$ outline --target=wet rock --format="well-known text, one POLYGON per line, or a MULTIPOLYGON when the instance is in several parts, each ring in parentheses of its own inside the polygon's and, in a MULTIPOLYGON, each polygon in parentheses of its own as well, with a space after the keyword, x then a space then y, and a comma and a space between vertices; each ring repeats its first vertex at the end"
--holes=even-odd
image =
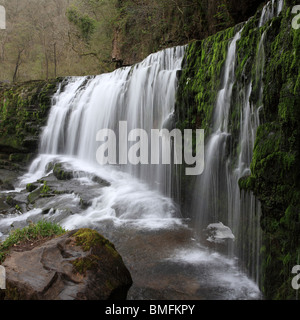
POLYGON ((38 185, 29 183, 29 184, 26 185, 26 190, 29 192, 31 192, 37 189, 38 187, 38 185))
POLYGON ((8 203, 7 205, 6 199, 6 196, 4 195, 0 195, 0 214, 6 214, 11 207, 8 203))
POLYGON ((14 185, 20 175, 20 172, 16 171, 9 170, 5 169, 0 169, 0 190, 4 191, 11 190, 15 190, 14 185))
POLYGON ((10 181, 1 181, 0 179, 0 190, 5 191, 9 190, 13 190, 15 189, 13 185, 10 181))
POLYGON ((53 172, 54 176, 59 180, 69 180, 73 179, 73 172, 71 171, 66 170, 61 163, 58 163, 54 165, 53 172))
POLYGON ((36 208, 42 208, 42 212, 44 215, 47 214, 54 213, 58 211, 59 211, 59 215, 61 219, 64 215, 66 217, 72 214, 81 212, 80 207, 80 199, 78 198, 73 194, 64 194, 60 195, 55 195, 47 197, 42 197, 37 200, 36 200, 35 204, 34 204, 36 208))
POLYGON ((204 231, 205 241, 205 245, 209 248, 225 255, 228 253, 228 250, 235 240, 235 237, 231 229, 223 224, 224 223, 218 222, 220 223, 213 223, 208 226, 204 231))
POLYGON ((212 243, 220 244, 224 243, 228 240, 235 240, 235 237, 232 232, 230 228, 226 226, 223 223, 219 222, 221 223, 217 223, 211 224, 209 225, 206 230, 208 238, 206 240, 212 243))
POLYGON ((15 206, 17 204, 13 197, 11 196, 7 196, 6 199, 6 203, 10 206, 15 206))
POLYGON ((28 136, 24 138, 23 143, 23 147, 30 151, 31 152, 35 152, 38 148, 39 140, 39 136, 28 136))
POLYGON ((35 203, 35 201, 39 199, 41 195, 43 188, 44 187, 40 187, 36 189, 28 195, 28 199, 27 197, 29 203, 31 204, 35 203))
POLYGON ((91 201, 87 201, 81 198, 80 199, 80 206, 82 210, 86 210, 88 208, 92 205, 92 202, 91 201))
POLYGON ((97 183, 102 186, 105 187, 109 187, 110 185, 110 183, 103 179, 98 176, 94 176, 92 179, 93 182, 97 183))
POLYGON ((60 237, 55 238, 37 246, 31 250, 25 248, 21 251, 11 251, 3 264, 6 269, 6 281, 5 300, 102 300, 115 299, 119 300, 126 299, 128 291, 132 284, 131 276, 118 252, 115 249, 114 245, 95 231, 88 229, 81 229, 67 233, 60 237))

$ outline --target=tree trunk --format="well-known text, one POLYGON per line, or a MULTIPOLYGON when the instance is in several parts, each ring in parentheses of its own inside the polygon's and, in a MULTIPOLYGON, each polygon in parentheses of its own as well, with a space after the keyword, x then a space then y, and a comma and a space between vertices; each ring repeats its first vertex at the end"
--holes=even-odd
POLYGON ((17 78, 17 74, 18 74, 19 67, 21 64, 21 55, 24 50, 25 49, 20 49, 22 50, 19 50, 17 59, 14 73, 13 78, 13 82, 16 82, 17 78))

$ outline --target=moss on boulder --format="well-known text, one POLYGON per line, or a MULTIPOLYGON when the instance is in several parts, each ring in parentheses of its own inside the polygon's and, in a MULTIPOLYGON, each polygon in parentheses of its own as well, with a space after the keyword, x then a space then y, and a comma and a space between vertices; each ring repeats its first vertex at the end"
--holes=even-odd
POLYGON ((34 246, 23 246, 15 251, 13 246, 2 265, 6 268, 7 284, 7 289, 1 299, 26 300, 122 300, 126 299, 128 291, 132 284, 132 280, 129 272, 123 262, 122 258, 110 242, 94 230, 88 229, 80 229, 65 233, 50 240, 34 246))
POLYGON ((73 172, 66 170, 61 163, 58 163, 54 165, 53 172, 54 176, 59 180, 69 180, 73 179, 73 172))

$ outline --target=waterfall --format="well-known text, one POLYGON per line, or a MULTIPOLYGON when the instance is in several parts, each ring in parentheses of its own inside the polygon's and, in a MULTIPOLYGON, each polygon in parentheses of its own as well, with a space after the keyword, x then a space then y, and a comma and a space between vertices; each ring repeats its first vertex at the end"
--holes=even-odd
MULTIPOLYGON (((252 195, 245 194, 242 198, 239 186, 239 179, 250 174, 250 167, 256 132, 259 122, 259 113, 249 101, 252 90, 252 82, 245 86, 241 85, 238 91, 240 92, 238 101, 233 101, 233 87, 236 81, 235 76, 237 43, 241 37, 242 29, 236 33, 229 45, 224 66, 221 88, 218 93, 212 120, 212 134, 208 137, 205 149, 205 170, 202 176, 198 177, 195 184, 195 192, 192 205, 193 215, 196 221, 196 225, 201 237, 203 237, 203 230, 220 222, 230 228, 236 238, 236 242, 229 242, 228 251, 229 256, 239 255, 244 263, 249 259, 248 252, 253 252, 252 243, 258 237, 254 234, 260 228, 255 217, 259 206, 252 195), (239 105, 239 116, 240 128, 238 137, 234 137, 230 131, 231 109, 233 104, 239 105), (233 154, 231 148, 234 140, 237 140, 238 150, 237 155, 233 154), (249 240, 251 244, 246 253, 244 245, 248 246, 249 240)), ((259 265, 255 263, 255 268, 259 265)))
MULTIPOLYGON (((22 177, 21 186, 37 181, 49 174, 49 164, 60 162, 74 172, 79 174, 79 178, 87 179, 88 183, 93 184, 92 177, 96 175, 110 183, 110 187, 100 190, 94 198, 92 205, 85 211, 67 218, 61 222, 66 228, 71 229, 82 226, 93 226, 106 219, 111 219, 118 223, 125 223, 130 222, 151 228, 169 226, 170 223, 181 224, 178 206, 174 200, 179 194, 179 180, 172 179, 173 165, 157 164, 159 165, 143 164, 137 165, 120 161, 115 165, 99 165, 97 157, 97 149, 102 144, 96 140, 98 131, 108 129, 114 131, 119 137, 120 123, 126 123, 128 134, 134 129, 144 129, 150 138, 152 129, 175 128, 173 117, 175 102, 175 93, 177 86, 177 74, 180 69, 185 50, 185 46, 178 46, 148 56, 144 61, 131 67, 122 68, 110 73, 92 77, 72 77, 64 79, 52 99, 52 105, 47 124, 41 134, 39 155, 33 162, 27 174, 22 177)), ((119 158, 124 160, 130 146, 138 142, 127 141, 128 136, 122 135, 116 146, 119 158)), ((161 150, 162 157, 169 150, 161 150)), ((76 196, 74 201, 81 201, 76 196)))
POLYGON ((236 44, 240 37, 241 31, 239 31, 235 36, 229 47, 225 64, 222 89, 219 91, 216 104, 215 111, 213 117, 213 132, 206 145, 205 152, 205 170, 202 176, 198 177, 195 189, 200 190, 200 194, 196 191, 197 195, 194 203, 192 207, 197 220, 197 224, 203 227, 212 222, 218 222, 221 212, 225 210, 227 212, 228 208, 222 208, 217 199, 221 199, 221 191, 228 186, 226 186, 226 179, 228 175, 225 170, 224 165, 225 162, 226 142, 229 137, 228 126, 228 120, 233 84, 234 84, 235 70, 236 44))
MULTIPOLYGON (((117 133, 119 129, 118 126, 120 121, 126 121, 128 133, 133 129, 144 129, 150 138, 151 129, 174 128, 174 124, 172 120, 175 102, 175 93, 177 82, 177 71, 181 69, 181 62, 185 51, 185 47, 175 47, 151 55, 142 62, 132 67, 122 68, 112 73, 100 75, 92 78, 88 77, 69 78, 62 84, 53 98, 53 103, 47 125, 44 130, 41 139, 40 154, 55 155, 65 155, 75 157, 91 164, 97 165, 96 156, 96 151, 99 144, 96 140, 96 133, 102 129, 110 129, 117 133)), ((177 184, 171 182, 171 167, 167 165, 121 165, 122 170, 147 183, 150 187, 158 190, 167 196, 174 196, 178 190, 174 190, 177 184)), ((31 173, 44 170, 45 163, 34 163, 30 170, 31 173)), ((126 155, 119 154, 123 160, 126 155)), ((126 143, 126 139, 119 144, 126 143)))
POLYGON ((283 8, 284 2, 284 0, 271 0, 264 6, 262 12, 259 22, 259 27, 261 27, 264 25, 273 18, 276 16, 274 15, 278 16, 281 12, 283 8))
MULTIPOLYGON (((259 202, 252 193, 241 191, 239 187, 239 180, 250 175, 250 170, 257 129, 260 124, 260 112, 263 107, 263 74, 265 63, 265 40, 268 26, 261 36, 256 56, 256 76, 242 84, 236 81, 235 74, 237 47, 243 29, 236 33, 229 45, 223 72, 221 87, 218 93, 212 120, 212 132, 207 139, 205 150, 205 170, 202 176, 197 177, 195 184, 193 199, 191 207, 193 215, 200 238, 205 236, 204 230, 221 222, 221 226, 227 225, 233 233, 236 241, 228 242, 228 256, 237 256, 240 260, 241 264, 246 266, 247 271, 256 282, 260 283, 260 257, 261 235, 260 220, 261 210, 259 202), (237 105, 239 109, 239 132, 237 137, 230 130, 231 112, 237 105), (254 105, 250 100, 254 83, 259 90, 258 98, 254 105), (239 97, 233 97, 233 88, 234 84, 239 97), (236 152, 231 148, 236 144, 236 152)), ((271 0, 264 6, 259 21, 259 28, 268 23, 275 15, 279 15, 283 7, 283 1, 271 0)))

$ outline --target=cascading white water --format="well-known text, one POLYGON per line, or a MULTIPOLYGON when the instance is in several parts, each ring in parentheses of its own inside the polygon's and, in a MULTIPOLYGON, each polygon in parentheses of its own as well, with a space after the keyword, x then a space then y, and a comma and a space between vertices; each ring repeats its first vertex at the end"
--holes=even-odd
MULTIPOLYGON (((40 154, 62 154, 76 157, 89 163, 96 164, 96 150, 99 145, 96 141, 96 133, 102 129, 111 129, 118 133, 118 125, 120 121, 127 121, 128 133, 133 129, 144 129, 150 135, 151 129, 162 129, 171 118, 174 111, 176 86, 177 82, 177 71, 181 69, 181 64, 184 53, 184 47, 176 47, 151 55, 142 62, 131 68, 123 68, 109 74, 104 74, 91 79, 87 78, 71 78, 63 88, 59 90, 53 99, 53 105, 47 126, 42 134, 40 154)), ((171 166, 156 166, 150 165, 136 166, 128 164, 123 166, 123 170, 144 181, 153 188, 159 190, 169 197, 176 192, 171 181, 171 166)), ((37 167, 31 170, 36 171, 37 167)))
MULTIPOLYGON (((223 203, 226 207, 222 208, 218 202, 224 192, 224 188, 227 188, 227 180, 228 174, 224 165, 226 162, 226 142, 230 135, 228 131, 229 112, 231 101, 232 90, 235 78, 236 43, 240 39, 241 31, 239 31, 231 42, 228 51, 224 69, 224 75, 222 83, 222 88, 219 92, 213 117, 213 132, 208 141, 205 150, 205 170, 202 176, 198 177, 195 188, 196 192, 195 200, 192 207, 194 211, 194 216, 196 216, 197 224, 203 228, 210 223, 218 222, 222 215, 221 211, 229 211, 225 203, 223 203), (200 189, 200 195, 198 192, 200 189)), ((230 190, 227 190, 227 199, 230 198, 230 190)))
MULTIPOLYGON (((52 106, 47 125, 42 132, 40 147, 40 154, 31 165, 29 173, 24 176, 21 185, 36 181, 47 174, 47 165, 53 161, 64 162, 70 169, 97 175, 110 182, 111 186, 101 191, 99 196, 95 198, 91 207, 82 214, 70 217, 62 223, 68 228, 74 228, 84 225, 94 225, 98 221, 111 218, 123 221, 141 221, 141 225, 152 227, 166 226, 170 223, 179 223, 177 206, 171 197, 176 195, 180 185, 171 179, 172 165, 134 165, 130 164, 115 166, 100 166, 97 162, 96 153, 100 143, 96 141, 97 131, 104 129, 112 129, 118 137, 119 121, 126 121, 128 134, 132 129, 143 129, 150 135, 151 129, 173 128, 172 120, 175 104, 175 94, 177 83, 177 71, 181 69, 181 64, 186 47, 175 47, 151 55, 142 62, 132 67, 119 69, 114 72, 93 77, 77 77, 65 79, 52 99, 52 106)), ((125 154, 118 154, 124 158, 125 154)), ((117 145, 119 153, 121 148, 117 145)))
POLYGON ((264 6, 262 12, 259 23, 259 27, 261 27, 277 15, 278 16, 281 12, 283 8, 284 2, 284 0, 271 0, 264 6))
MULTIPOLYGON (((255 199, 254 195, 240 190, 238 180, 251 174, 250 168, 257 129, 260 123, 259 113, 263 107, 262 103, 263 93, 263 74, 265 63, 265 44, 266 30, 262 33, 257 52, 255 79, 250 79, 247 84, 236 83, 235 74, 236 53, 237 43, 240 38, 242 30, 238 32, 229 44, 226 61, 224 66, 222 86, 218 94, 212 121, 212 134, 208 138, 205 150, 205 172, 196 179, 194 197, 192 205, 193 214, 200 233, 208 226, 221 222, 226 224, 233 232, 237 241, 229 243, 228 252, 230 256, 235 255, 247 266, 248 271, 254 280, 259 283, 259 276, 261 231, 259 219, 260 215, 260 203, 255 199), (240 117, 239 122, 240 131, 237 137, 233 137, 229 128, 231 108, 235 108, 235 106, 239 106, 240 117), (254 82, 260 90, 255 106, 250 100, 254 82), (237 154, 228 151, 234 139, 237 140, 237 154), (238 98, 233 99, 232 94, 234 84, 237 85, 238 98)), ((275 16, 280 14, 283 8, 283 1, 272 0, 263 8, 259 22, 259 27, 263 26, 275 16)))

